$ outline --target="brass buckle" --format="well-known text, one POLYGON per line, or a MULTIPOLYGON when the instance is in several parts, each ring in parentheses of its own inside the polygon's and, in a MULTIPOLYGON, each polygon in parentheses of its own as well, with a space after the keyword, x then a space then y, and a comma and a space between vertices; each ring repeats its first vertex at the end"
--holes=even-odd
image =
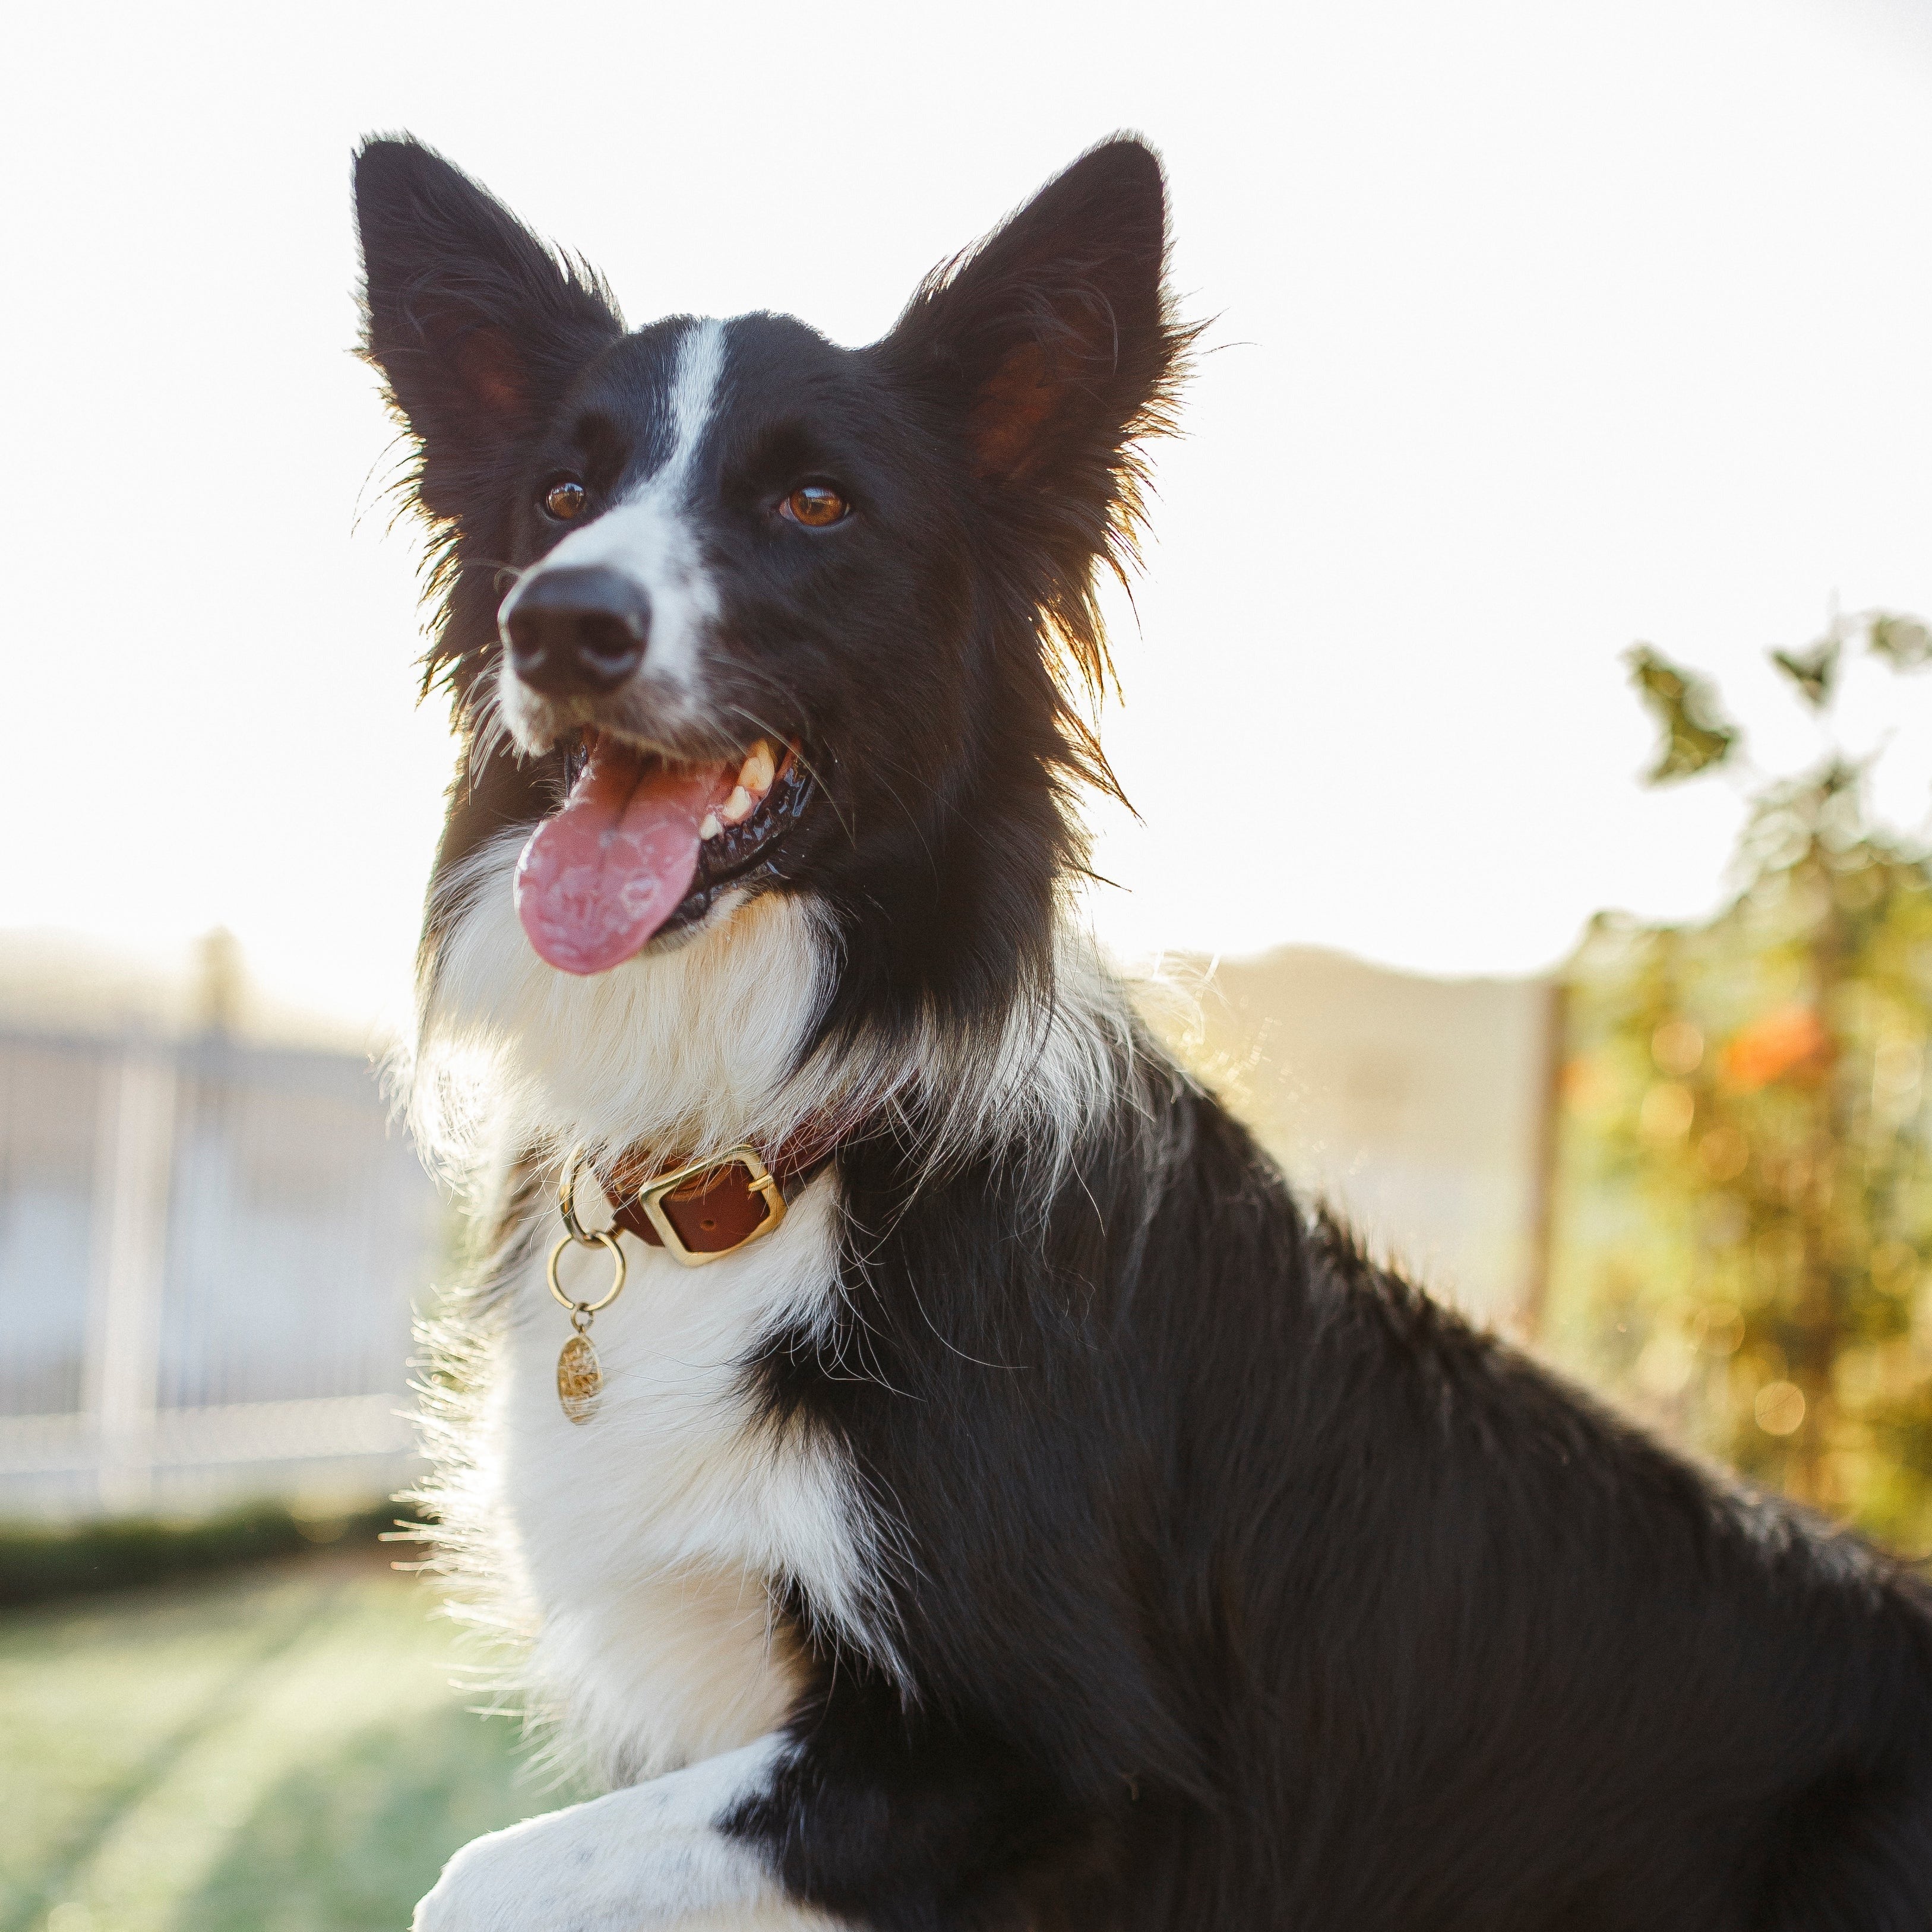
POLYGON ((638 1202, 668 1252, 683 1266, 698 1267, 728 1258, 778 1228, 784 1217, 787 1208, 778 1184, 754 1148, 744 1143, 719 1155, 696 1162, 653 1180, 638 1190, 638 1202), (752 1232, 730 1247, 706 1252, 693 1252, 685 1245, 661 1204, 664 1198, 691 1179, 730 1166, 742 1166, 750 1174, 752 1189, 764 1196, 767 1212, 765 1218, 752 1232))

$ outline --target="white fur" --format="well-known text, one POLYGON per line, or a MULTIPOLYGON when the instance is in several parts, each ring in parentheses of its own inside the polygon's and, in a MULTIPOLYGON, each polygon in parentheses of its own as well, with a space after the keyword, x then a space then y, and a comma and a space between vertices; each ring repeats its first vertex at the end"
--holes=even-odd
POLYGON ((477 1106, 488 1106, 492 1139, 508 1136, 516 1154, 532 1146, 560 1155, 579 1140, 619 1149, 638 1142, 699 1152, 775 1136, 810 1110, 808 1097, 787 1098, 787 1072, 820 1004, 830 961, 813 913, 801 898, 774 895, 716 908, 704 930, 683 944, 658 947, 600 975, 575 976, 554 970, 534 952, 515 915, 512 877, 521 839, 514 834, 485 848, 439 895, 452 908, 423 997, 412 1108, 420 1142, 464 1166, 472 1155, 477 1106))
MULTIPOLYGON (((601 566, 622 572, 640 584, 651 601, 650 636, 633 696, 661 728, 671 731, 703 721, 702 648, 720 607, 716 587, 704 565, 687 510, 691 466, 715 404, 724 363, 724 324, 706 319, 694 323, 680 338, 669 397, 672 447, 663 465, 584 527, 568 532, 512 590, 499 615, 506 622, 527 586, 551 569, 601 566)), ((556 728, 556 706, 522 683, 506 655, 497 694, 503 724, 525 751, 544 748, 556 728)))
POLYGON ((752 1849, 716 1828, 738 1804, 764 1790, 784 1754, 782 1742, 769 1737, 676 1773, 472 1840, 454 1856, 416 1912, 413 1932, 634 1932, 670 1925, 763 1932, 826 1928, 833 1922, 787 1901, 772 1874, 752 1849))
MULTIPOLYGON (((507 1576, 535 1631, 526 1680, 574 1754, 606 1781, 629 1781, 746 1741, 782 1721, 800 1688, 792 1658, 775 1631, 769 1592, 779 1582, 796 1582, 836 1633, 892 1669, 897 1660, 880 1588, 886 1533, 845 1462, 827 1444, 760 1424, 747 1408, 742 1364, 779 1324, 826 1333, 836 1293, 836 1205, 829 1174, 794 1201, 781 1228, 741 1252, 697 1270, 623 1237, 631 1276, 623 1295, 593 1324, 605 1381, 598 1414, 580 1426, 562 1415, 554 1382, 557 1352, 571 1331, 533 1255, 505 1320, 478 1447, 493 1494, 474 1497, 508 1533, 507 1576)), ((602 1292, 608 1260, 590 1252, 566 1257, 589 1297, 602 1292)))
MULTIPOLYGON (((590 1329, 605 1378, 596 1414, 583 1426, 564 1417, 555 1390, 556 1357, 572 1328, 543 1280, 551 1226, 541 1226, 504 1298, 458 1328, 458 1346, 440 1352, 457 1388, 431 1420, 440 1474, 425 1497, 440 1518, 443 1556, 472 1618, 520 1648, 503 1686, 554 1738, 556 1754, 619 1791, 466 1847, 418 1912, 422 1932, 616 1932, 665 1924, 802 1928, 826 1922, 787 1906, 753 1855, 710 1829, 717 1816, 760 1787, 803 1684, 793 1637, 774 1613, 774 1589, 794 1582, 836 1635, 902 1675, 883 1589, 892 1538, 886 1519, 832 1445, 758 1418, 748 1402, 741 1364, 778 1324, 826 1329, 836 1292, 837 1199, 829 1172, 795 1198, 781 1228, 740 1253, 692 1270, 625 1235, 627 1286, 590 1329)), ((565 1256, 566 1288, 601 1294, 608 1258, 581 1250, 565 1256)))

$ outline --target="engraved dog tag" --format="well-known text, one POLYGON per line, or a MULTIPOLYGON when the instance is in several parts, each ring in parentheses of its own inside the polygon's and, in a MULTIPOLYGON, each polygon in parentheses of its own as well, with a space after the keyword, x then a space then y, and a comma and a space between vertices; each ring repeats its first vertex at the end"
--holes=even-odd
POLYGON ((595 1412, 603 1379, 598 1352, 586 1334, 577 1332, 565 1344, 558 1358, 557 1386, 560 1400, 566 1416, 575 1424, 586 1424, 595 1412))

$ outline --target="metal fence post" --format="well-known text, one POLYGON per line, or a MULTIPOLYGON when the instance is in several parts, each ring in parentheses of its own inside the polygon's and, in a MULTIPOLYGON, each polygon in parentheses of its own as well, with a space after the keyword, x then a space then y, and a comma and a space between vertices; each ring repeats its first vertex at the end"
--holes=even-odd
POLYGON ((104 1082, 94 1186, 93 1237, 83 1402, 98 1441, 100 1503, 110 1513, 138 1511, 151 1501, 160 1340, 160 1314, 166 1273, 178 1084, 176 1052, 170 1043, 130 1041, 116 1076, 104 1082))

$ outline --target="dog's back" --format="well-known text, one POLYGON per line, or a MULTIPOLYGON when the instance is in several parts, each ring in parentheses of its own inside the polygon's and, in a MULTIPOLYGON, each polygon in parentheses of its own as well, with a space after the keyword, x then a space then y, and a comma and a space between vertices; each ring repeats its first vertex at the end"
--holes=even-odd
MULTIPOLYGON (((820 1383, 791 1351, 778 1373, 788 1402, 814 1407, 904 1508, 921 1572, 905 1603, 915 1652, 946 1663, 929 1690, 936 1706, 985 1712, 1016 1762, 1057 1773, 1015 1787, 1002 1827, 1016 1847, 1042 1844, 1042 1924, 1420 1929, 1904 1927, 1932 1924, 1932 1598, 1856 1539, 1700 1473, 1363 1257, 1331 1222, 1307 1222, 1265 1160, 1214 1102, 1148 1060, 1115 1133, 1086 1150, 1036 1241, 983 1242, 1024 1211, 1009 1176, 987 1166, 925 1189, 914 1213, 896 1153, 855 1151, 844 1178, 854 1219, 888 1229, 847 1283, 880 1379, 820 1383)), ((861 1701, 862 1671, 830 1696, 861 1701)))

